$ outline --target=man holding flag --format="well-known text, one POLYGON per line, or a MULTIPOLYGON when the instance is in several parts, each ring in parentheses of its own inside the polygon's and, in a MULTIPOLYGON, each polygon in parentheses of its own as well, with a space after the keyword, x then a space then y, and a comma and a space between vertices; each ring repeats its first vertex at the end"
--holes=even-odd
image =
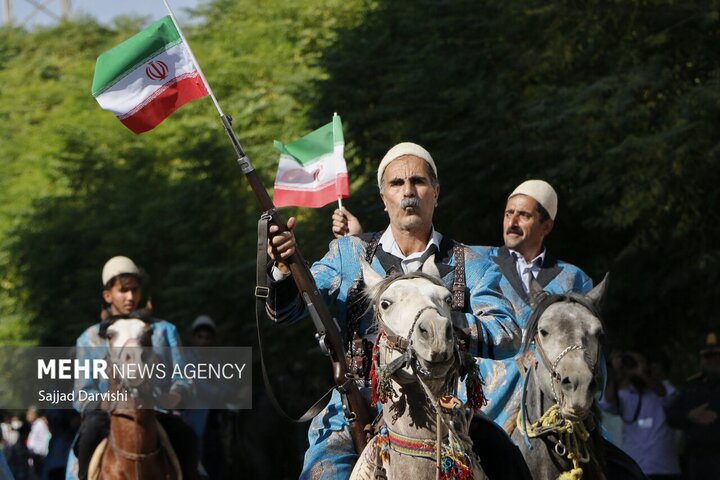
MULTIPOLYGON (((471 250, 434 230, 432 221, 440 190, 435 163, 429 152, 415 143, 401 143, 391 148, 379 164, 377 176, 381 199, 389 216, 389 226, 385 231, 341 238, 333 241, 326 256, 312 266, 312 273, 325 302, 335 305, 340 326, 354 346, 352 350, 356 358, 349 364, 359 366, 352 373, 367 379, 371 342, 373 338, 373 313, 362 300, 361 258, 366 259, 375 271, 384 276, 393 272, 415 272, 433 253, 445 285, 449 288, 461 286, 463 297, 454 307, 458 319, 470 332, 470 352, 475 356, 502 358, 514 354, 521 336, 512 314, 512 308, 502 296, 498 287, 501 275, 496 265, 471 250), (454 275, 457 264, 464 265, 464 275, 454 275)), ((348 478, 357 458, 350 437, 340 395, 336 389, 326 408, 313 419, 308 435, 309 446, 300 478, 325 479, 348 478)), ((296 223, 292 217, 288 223, 289 231, 279 234, 276 226, 270 227, 269 253, 275 261, 271 273, 271 289, 268 299, 268 313, 275 322, 296 321, 306 314, 305 305, 299 297, 287 265, 283 260, 294 254, 295 242, 292 230, 296 223)))

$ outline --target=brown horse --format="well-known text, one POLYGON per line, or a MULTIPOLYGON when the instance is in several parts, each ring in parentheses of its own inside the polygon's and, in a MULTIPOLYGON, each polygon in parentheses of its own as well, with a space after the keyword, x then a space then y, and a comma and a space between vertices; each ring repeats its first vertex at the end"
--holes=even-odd
MULTIPOLYGON (((147 400, 150 396, 147 383, 141 378, 129 379, 125 377, 118 381, 112 374, 110 392, 115 393, 115 400, 103 404, 104 408, 110 412, 110 434, 96 452, 91 463, 89 478, 93 479, 152 480, 182 480, 182 475, 178 461, 174 454, 167 455, 170 444, 164 431, 158 422, 151 403, 147 400)), ((151 326, 148 322, 138 318, 120 318, 114 320, 106 329, 105 334, 108 346, 108 366, 133 364, 142 369, 144 363, 142 347, 149 347, 151 326)))

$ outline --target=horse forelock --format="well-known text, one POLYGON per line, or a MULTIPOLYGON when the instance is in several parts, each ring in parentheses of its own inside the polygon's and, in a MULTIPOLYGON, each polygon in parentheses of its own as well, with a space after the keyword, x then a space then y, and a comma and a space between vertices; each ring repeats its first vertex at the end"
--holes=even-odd
POLYGON ((136 319, 140 320, 149 325, 155 323, 155 319, 144 309, 131 312, 127 314, 120 314, 108 316, 101 321, 98 334, 102 338, 107 338, 107 329, 118 320, 136 319))
POLYGON ((536 336, 540 319, 547 309, 552 305, 562 302, 568 304, 578 304, 588 310, 592 316, 598 319, 602 325, 602 320, 599 312, 595 304, 588 298, 584 295, 573 292, 563 294, 546 294, 540 301, 533 311, 529 320, 527 332, 524 339, 521 348, 521 353, 528 351, 536 336))
MULTIPOLYGON (((389 275, 372 287, 367 287, 364 292, 365 296, 370 300, 370 304, 374 307, 376 307, 385 291, 394 283, 402 280, 423 279, 427 280, 436 285, 444 287, 444 285, 441 280, 433 276, 427 274, 420 271, 408 273, 395 273, 389 275)), ((377 312, 378 308, 375 308, 375 312, 377 312)))

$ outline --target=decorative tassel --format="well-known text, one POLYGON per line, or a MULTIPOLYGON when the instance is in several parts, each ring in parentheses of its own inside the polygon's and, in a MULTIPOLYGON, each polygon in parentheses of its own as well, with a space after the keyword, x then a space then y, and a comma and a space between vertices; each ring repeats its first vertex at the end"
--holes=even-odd
POLYGON ((466 386, 468 403, 473 410, 477 411, 487 404, 487 400, 484 395, 482 387, 483 383, 480 377, 479 368, 472 357, 468 361, 468 373, 465 380, 466 386))
POLYGON ((383 427, 375 438, 375 446, 377 450, 377 454, 383 463, 388 463, 389 459, 390 441, 387 429, 383 427))
POLYGON ((474 477, 473 473, 470 467, 468 466, 469 462, 461 460, 460 456, 465 457, 464 453, 459 456, 454 456, 447 454, 443 457, 440 469, 440 480, 472 480, 474 477))
POLYGON ((581 480, 583 476, 583 468, 574 468, 567 472, 564 472, 559 476, 557 480, 581 480))
POLYGON ((377 376, 376 369, 376 365, 378 365, 378 345, 379 335, 373 347, 372 354, 370 374, 371 384, 371 406, 376 407, 379 400, 377 386, 378 381, 377 376))
POLYGON ((370 372, 371 386, 371 406, 374 407, 379 403, 386 403, 388 399, 395 395, 395 393, 390 376, 385 368, 379 366, 379 339, 385 333, 380 333, 376 339, 372 352, 372 363, 370 372))

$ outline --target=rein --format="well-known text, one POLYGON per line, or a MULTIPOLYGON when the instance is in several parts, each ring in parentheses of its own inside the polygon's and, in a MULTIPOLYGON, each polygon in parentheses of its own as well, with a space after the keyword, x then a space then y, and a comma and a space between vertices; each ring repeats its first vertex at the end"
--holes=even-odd
MULTIPOLYGON (((584 418, 574 422, 564 418, 560 412, 561 398, 556 390, 556 383, 560 387, 562 379, 557 368, 563 358, 572 351, 587 349, 583 346, 576 344, 567 345, 551 362, 542 343, 537 326, 540 317, 550 305, 562 301, 575 302, 588 309, 593 315, 598 316, 597 311, 592 304, 580 297, 569 295, 544 295, 529 322, 535 333, 525 345, 524 351, 533 351, 534 365, 526 369, 523 382, 520 411, 515 424, 522 434, 527 448, 533 450, 530 438, 537 438, 555 433, 558 438, 554 448, 556 454, 562 457, 566 456, 572 463, 572 469, 561 474, 558 480, 580 480, 583 475, 582 464, 590 462, 590 455, 586 443, 591 435, 584 423, 584 418), (551 375, 551 386, 554 402, 538 420, 528 425, 526 401, 530 376, 536 369, 539 362, 551 375)), ((593 376, 597 375, 603 357, 599 343, 595 364, 591 365, 586 361, 593 372, 593 376)), ((604 370, 600 368, 601 372, 604 377, 604 370)))
MULTIPOLYGON (((392 382, 392 377, 398 370, 410 366, 436 416, 436 440, 405 436, 391 430, 385 425, 376 438, 376 447, 381 470, 383 462, 388 462, 390 450, 402 455, 424 458, 435 461, 439 479, 473 479, 472 456, 472 450, 469 436, 457 432, 452 422, 448 422, 441 412, 462 413, 462 403, 453 396, 456 392, 458 371, 451 375, 447 383, 449 394, 436 399, 422 378, 431 375, 430 371, 419 364, 412 342, 412 334, 421 315, 427 310, 431 309, 439 312, 436 306, 426 306, 418 311, 406 336, 402 336, 391 331, 383 320, 380 311, 376 308, 376 317, 379 327, 373 350, 370 376, 372 388, 371 395, 373 407, 379 402, 384 403, 396 395, 392 382), (380 345, 382 341, 385 348, 402 354, 383 367, 380 363, 380 345), (443 425, 447 432, 447 443, 443 442, 443 425)), ((484 399, 474 360, 471 356, 470 362, 475 369, 469 368, 468 381, 474 376, 480 390, 480 395, 473 394, 475 387, 468 386, 468 397, 484 399)), ((458 370, 462 364, 462 358, 456 341, 453 353, 453 360, 458 370)), ((475 402, 469 402, 474 406, 475 402)))
MULTIPOLYGON (((416 353, 412 346, 412 334, 419 318, 427 310, 432 309, 437 311, 436 306, 426 306, 418 311, 406 337, 392 333, 388 335, 385 331, 389 329, 378 311, 376 317, 380 326, 373 349, 371 370, 370 374, 372 390, 371 397, 371 405, 376 406, 378 402, 383 403, 396 394, 391 378, 398 370, 413 365, 413 360, 416 360, 416 353), (385 366, 380 366, 379 357, 380 340, 385 340, 384 344, 388 348, 403 354, 385 366)), ((429 371, 422 368, 416 361, 414 364, 422 374, 429 375, 429 371)))

